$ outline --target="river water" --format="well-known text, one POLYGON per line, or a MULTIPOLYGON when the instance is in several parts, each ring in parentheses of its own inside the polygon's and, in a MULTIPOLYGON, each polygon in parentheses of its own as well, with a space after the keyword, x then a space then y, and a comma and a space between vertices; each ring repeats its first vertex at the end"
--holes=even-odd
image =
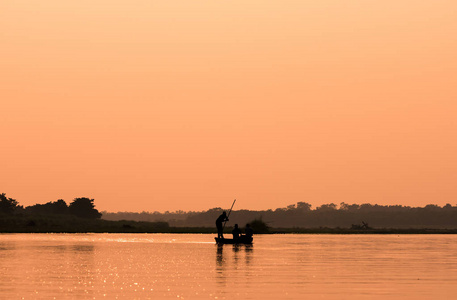
POLYGON ((2 234, 0 238, 0 299, 101 299, 292 299, 454 299, 457 294, 457 236, 453 235, 271 235, 255 236, 253 246, 214 245, 213 235, 201 234, 2 234))

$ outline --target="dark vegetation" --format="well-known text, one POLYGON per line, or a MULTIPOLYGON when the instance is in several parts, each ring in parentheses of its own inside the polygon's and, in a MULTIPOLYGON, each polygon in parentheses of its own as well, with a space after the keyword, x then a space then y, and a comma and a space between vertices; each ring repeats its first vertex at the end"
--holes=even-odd
POLYGON ((263 234, 270 233, 270 227, 261 219, 263 218, 258 218, 260 219, 255 219, 249 223, 253 231, 258 234, 263 234))
POLYGON ((6 233, 27 232, 35 233, 58 232, 76 233, 81 232, 166 232, 171 231, 167 222, 146 222, 124 221, 110 221, 101 219, 102 214, 95 208, 94 199, 84 198, 75 198, 69 205, 62 199, 44 204, 38 204, 27 207, 20 206, 16 200, 8 197, 3 192, 0 196, 0 232, 6 233))
MULTIPOLYGON (((230 217, 230 225, 237 223, 242 227, 253 220, 260 219, 270 227, 273 232, 282 232, 287 228, 299 232, 306 230, 318 230, 342 228, 361 231, 366 231, 383 228, 410 229, 457 229, 457 207, 447 204, 442 207, 431 204, 424 207, 414 207, 398 205, 389 206, 366 204, 359 205, 342 203, 338 205, 331 203, 322 205, 313 209, 310 203, 301 202, 282 208, 258 211, 246 210, 233 210, 230 217)), ((220 207, 200 212, 185 212, 181 211, 160 213, 156 212, 151 213, 147 212, 138 213, 126 212, 111 213, 103 212, 102 218, 108 220, 164 221, 169 223, 173 227, 207 227, 214 226, 214 221, 219 215, 222 210, 220 207)))
MULTIPOLYGON (((413 233, 457 233, 457 207, 449 204, 442 207, 435 205, 428 205, 424 207, 413 207, 397 205, 393 206, 386 206, 367 204, 362 205, 341 203, 339 207, 334 204, 326 204, 313 209, 311 205, 305 202, 300 202, 295 205, 290 205, 285 208, 259 211, 242 210, 232 211, 228 225, 225 229, 225 233, 230 233, 234 224, 238 223, 242 229, 248 222, 256 234, 267 233, 336 233, 343 234, 366 233, 398 234, 413 233)), ((9 198, 3 193, 0 197, 0 232, 6 233, 21 232, 66 232, 70 233, 87 232, 152 233, 216 233, 215 220, 221 214, 222 208, 215 208, 199 212, 185 212, 181 211, 160 213, 156 212, 152 213, 144 212, 140 213, 122 212, 114 213, 100 212, 95 208, 94 199, 86 198, 76 198, 68 205, 62 198, 56 201, 25 207, 21 206, 15 199, 9 198)))

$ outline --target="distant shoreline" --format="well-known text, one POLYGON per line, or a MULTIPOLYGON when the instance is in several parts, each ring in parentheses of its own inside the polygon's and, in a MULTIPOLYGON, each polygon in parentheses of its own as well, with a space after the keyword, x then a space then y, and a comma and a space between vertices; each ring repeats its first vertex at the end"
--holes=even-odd
POLYGON ((274 234, 286 234, 290 233, 295 234, 354 234, 457 234, 457 229, 441 229, 419 228, 411 228, 407 229, 391 228, 376 229, 360 230, 356 230, 347 228, 292 228, 294 229, 286 228, 280 228, 276 229, 273 229, 271 233, 274 234))
MULTIPOLYGON (((301 235, 312 234, 335 235, 396 235, 412 235, 417 234, 421 235, 426 234, 448 234, 452 235, 457 233, 457 229, 440 229, 436 230, 432 229, 415 229, 411 230, 405 229, 389 229, 366 231, 337 230, 329 229, 322 230, 314 229, 306 229, 298 231, 292 231, 280 229, 280 230, 268 233, 256 234, 254 235, 270 235, 293 234, 301 235)), ((216 232, 209 228, 171 228, 167 231, 88 231, 42 231, 38 230, 34 231, 0 231, 0 234, 80 234, 88 234, 95 233, 99 234, 103 233, 114 234, 212 234, 216 235, 216 232)), ((228 232, 224 234, 230 239, 232 235, 228 232)))
MULTIPOLYGON (((268 233, 256 234, 254 235, 279 235, 283 234, 312 235, 316 234, 327 235, 402 235, 445 234, 453 235, 457 233, 457 229, 440 229, 436 230, 432 229, 415 229, 411 230, 405 229, 389 229, 366 231, 337 230, 329 229, 324 230, 312 229, 306 229, 299 231, 292 231, 280 229, 280 230, 268 233)), ((84 234, 100 234, 104 233, 111 234, 212 234, 216 235, 217 233, 208 228, 171 228, 167 231, 91 231, 13 231, 0 231, 0 235, 5 234, 84 234)), ((230 238, 231 238, 230 232, 224 234, 230 238)))
MULTIPOLYGON (((216 229, 211 227, 173 227, 161 228, 152 223, 144 224, 149 222, 138 222, 132 225, 133 221, 109 221, 111 226, 83 226, 86 228, 61 228, 55 227, 51 229, 46 226, 34 226, 34 228, 23 228, 19 227, 13 228, 8 228, 0 227, 0 234, 23 233, 115 233, 124 233, 139 234, 143 233, 186 234, 217 234, 216 229)), ((261 233, 254 233, 258 235, 297 234, 338 234, 343 235, 366 234, 378 234, 380 235, 391 234, 457 234, 457 229, 441 229, 419 228, 402 229, 396 228, 371 229, 365 230, 357 230, 346 228, 271 228, 269 232, 261 233)), ((225 231, 225 236, 231 236, 231 227, 227 227, 225 231)))
MULTIPOLYGON (((457 234, 457 205, 446 204, 442 207, 434 204, 429 204, 423 207, 412 207, 399 205, 357 204, 340 203, 340 205, 332 203, 322 205, 313 209, 311 204, 306 202, 298 202, 282 208, 254 211, 244 209, 231 211, 232 215, 227 226, 238 224, 242 227, 249 223, 255 232, 260 233, 351 234, 457 234)), ((0 193, 0 232, 112 232, 191 233, 215 233, 215 221, 223 210, 220 206, 203 211, 147 212, 99 212, 95 207, 94 199, 85 197, 73 199, 68 205, 63 199, 24 207, 15 199, 7 197, 5 193, 0 193)))
MULTIPOLYGON (((122 220, 120 221, 111 221, 100 219, 84 219, 69 215, 2 215, 0 219, 0 233, 174 233, 217 234, 216 227, 172 227, 166 222, 143 222, 122 220)), ((271 228, 271 227, 262 232, 258 231, 254 234, 457 234, 457 228, 444 229, 428 228, 372 228, 364 229, 323 227, 315 228, 271 228)), ((225 229, 225 235, 231 235, 232 227, 228 226, 225 229)))

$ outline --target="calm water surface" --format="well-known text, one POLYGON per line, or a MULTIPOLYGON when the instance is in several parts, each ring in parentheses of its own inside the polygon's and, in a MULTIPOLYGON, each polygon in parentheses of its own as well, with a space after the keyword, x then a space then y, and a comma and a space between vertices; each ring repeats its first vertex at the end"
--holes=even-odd
POLYGON ((255 236, 254 246, 240 246, 226 245, 219 247, 214 244, 212 235, 198 234, 0 234, 0 299, 63 299, 67 298, 90 299, 140 299, 236 299, 450 299, 455 299, 457 292, 457 235, 275 235, 255 236))

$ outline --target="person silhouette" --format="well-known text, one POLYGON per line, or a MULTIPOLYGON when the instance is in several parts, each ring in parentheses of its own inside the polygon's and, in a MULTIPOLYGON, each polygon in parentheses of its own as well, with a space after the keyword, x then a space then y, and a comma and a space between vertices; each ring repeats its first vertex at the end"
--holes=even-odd
POLYGON ((251 227, 250 228, 250 224, 246 224, 245 233, 246 237, 251 238, 253 235, 253 231, 251 227))
POLYGON ((234 240, 238 240, 241 234, 241 230, 239 229, 238 224, 235 224, 234 229, 232 231, 233 238, 234 240))
POLYGON ((229 220, 227 217, 225 210, 217 219, 216 221, 216 225, 218 233, 218 238, 224 238, 223 235, 223 222, 225 222, 229 220))

